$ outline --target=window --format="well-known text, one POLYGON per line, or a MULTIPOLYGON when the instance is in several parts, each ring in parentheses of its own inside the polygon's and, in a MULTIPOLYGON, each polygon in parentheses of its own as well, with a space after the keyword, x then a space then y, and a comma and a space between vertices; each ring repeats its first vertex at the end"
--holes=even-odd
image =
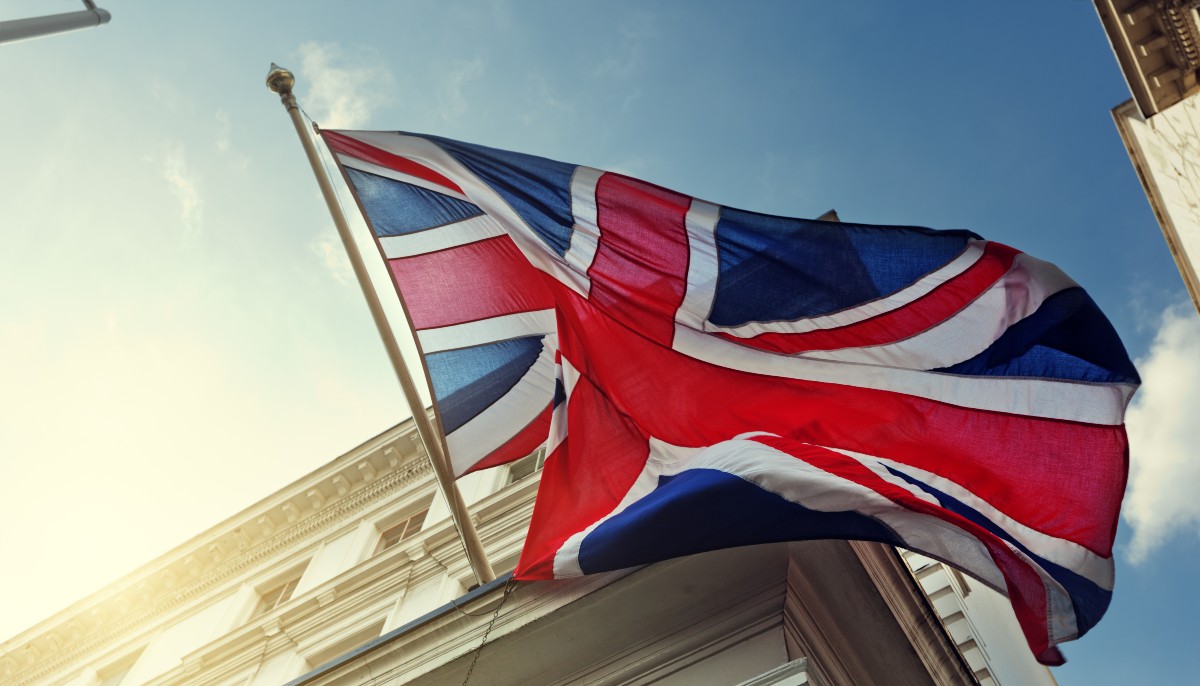
POLYGON ((271 611, 289 600, 296 589, 302 575, 303 569, 300 569, 287 577, 284 581, 270 587, 264 591, 260 592, 260 598, 250 618, 257 617, 271 611))
POLYGON ((428 513, 428 506, 382 531, 381 535, 374 554, 382 552, 411 537, 420 531, 428 513))
POLYGON ((516 461, 510 464, 507 483, 511 484, 530 476, 543 468, 546 458, 546 452, 543 447, 532 454, 516 461))

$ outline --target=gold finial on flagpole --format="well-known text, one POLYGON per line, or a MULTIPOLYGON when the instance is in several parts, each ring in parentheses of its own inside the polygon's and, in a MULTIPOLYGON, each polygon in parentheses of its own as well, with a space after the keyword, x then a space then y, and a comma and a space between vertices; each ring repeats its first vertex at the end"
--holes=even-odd
POLYGON ((293 73, 286 69, 272 62, 269 73, 266 78, 266 83, 270 90, 280 95, 281 100, 287 109, 290 110, 297 107, 296 101, 292 91, 295 81, 293 73))
POLYGON ((291 94, 295 81, 294 76, 290 71, 272 62, 266 81, 268 87, 274 92, 282 95, 287 94, 291 94))

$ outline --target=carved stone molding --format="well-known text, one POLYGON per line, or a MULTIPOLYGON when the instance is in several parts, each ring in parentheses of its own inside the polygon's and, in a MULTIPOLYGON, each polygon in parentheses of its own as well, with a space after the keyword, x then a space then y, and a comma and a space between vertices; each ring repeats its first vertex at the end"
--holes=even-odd
POLYGON ((794 550, 806 552, 807 556, 794 555, 788 566, 784 623, 789 659, 816 658, 821 684, 862 686, 885 683, 889 686, 958 686, 978 683, 924 598, 911 575, 892 547, 874 543, 830 540, 792 544, 794 550), (876 641, 875 632, 885 630, 899 632, 906 641, 876 641), (877 591, 850 596, 838 591, 845 583, 877 591), (821 559, 822 565, 801 564, 806 559, 821 559), (889 681, 878 680, 878 674, 893 674, 889 681), (847 615, 858 618, 858 622, 846 622, 847 615), (850 651, 847 646, 862 647, 850 651))
POLYGON ((1200 5, 1200 0, 1158 0, 1156 8, 1160 19, 1166 31, 1166 35, 1172 46, 1175 57, 1179 66, 1193 70, 1200 66, 1200 28, 1197 24, 1193 13, 1200 5))
POLYGON ((1185 97, 1200 90, 1200 19, 1197 14, 1200 0, 1094 0, 1099 16, 1132 92, 1144 117, 1149 117, 1177 103, 1185 97))
MULTIPOLYGON (((849 544, 895 617, 902 630, 908 638, 918 656, 937 684, 953 685, 963 683, 963 679, 972 673, 970 667, 951 641, 946 641, 944 637, 948 635, 936 613, 895 548, 885 544, 851 540, 849 544), (942 628, 939 633, 934 627, 942 628)), ((970 683, 976 681, 972 675, 970 683)))
MULTIPOLYGON (((319 508, 252 545, 240 527, 233 531, 230 540, 239 542, 228 551, 214 542, 202 552, 208 559, 207 569, 195 570, 194 575, 159 570, 136 585, 108 598, 90 612, 105 619, 81 628, 77 639, 38 659, 21 662, 12 656, 36 652, 52 633, 48 631, 32 637, 23 645, 4 646, 10 651, 0 661, 0 672, 10 686, 25 686, 97 651, 119 638, 127 637, 159 617, 220 587, 230 579, 246 572, 293 547, 309 542, 319 533, 336 525, 384 498, 430 476, 432 471, 427 459, 410 457, 406 462, 396 461, 398 469, 377 477, 344 496, 323 502, 319 508)), ((177 562, 180 569, 197 566, 193 554, 177 562)), ((69 626, 75 618, 65 618, 69 626)), ((280 508, 286 510, 290 502, 280 508)))

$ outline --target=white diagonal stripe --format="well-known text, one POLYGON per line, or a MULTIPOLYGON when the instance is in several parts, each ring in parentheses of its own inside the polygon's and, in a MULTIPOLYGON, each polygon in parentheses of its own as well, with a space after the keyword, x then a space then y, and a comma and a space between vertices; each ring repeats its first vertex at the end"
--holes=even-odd
POLYGON ((1018 254, 1010 270, 977 298, 950 317, 925 331, 894 343, 799 353, 799 357, 920 369, 934 369, 951 366, 974 357, 988 348, 1014 324, 1035 313, 1047 298, 1077 284, 1055 266, 1025 254, 1018 254))
POLYGON ((534 267, 550 275, 582 295, 588 294, 577 272, 560 259, 556 253, 546 249, 544 241, 500 195, 468 169, 432 141, 424 138, 396 133, 363 131, 339 131, 343 134, 377 148, 412 159, 420 159, 422 165, 452 179, 466 194, 466 199, 500 222, 517 246, 534 267))
POLYGON ((363 160, 345 153, 338 152, 337 156, 339 161, 346 167, 373 174, 423 188, 464 201, 470 202, 469 198, 454 190, 427 180, 363 160))
POLYGON ((1091 384, 1047 379, 988 376, 963 376, 884 366, 869 365, 782 355, 757 350, 676 324, 673 349, 690 357, 722 367, 763 375, 887 391, 919 397, 968 408, 1112 426, 1122 425, 1124 408, 1135 387, 1130 384, 1091 384))
POLYGON ((522 337, 549 334, 556 330, 555 309, 542 310, 517 313, 449 326, 420 330, 417 334, 422 350, 426 354, 469 347, 522 337))
POLYGON ((471 243, 497 236, 505 235, 504 229, 493 219, 484 214, 438 227, 401 235, 379 237, 379 243, 387 259, 391 259, 416 256, 471 243))
MULTIPOLYGON (((886 466, 907 474, 916 480, 948 495, 977 511, 1035 554, 1049 561, 1074 571, 1107 591, 1113 588, 1113 564, 1111 559, 1100 556, 1072 541, 1045 534, 1016 521, 970 490, 945 477, 895 461, 836 448, 827 449, 851 457, 869 468, 883 479, 911 491, 914 487, 908 482, 879 467, 886 466)), ((926 499, 932 498, 921 489, 920 495, 926 499)))
POLYGON ((676 321, 698 330, 705 330, 714 299, 719 269, 719 259, 716 247, 715 232, 720 214, 720 207, 704 201, 693 200, 685 218, 685 224, 688 238, 689 254, 686 294, 676 315, 676 321))
POLYGON ((597 221, 596 185, 604 172, 588 167, 580 166, 575 169, 571 182, 572 212, 574 224, 569 248, 564 256, 565 262, 576 274, 575 278, 578 286, 585 294, 590 291, 590 278, 587 273, 593 263, 598 246, 600 231, 597 221))
MULTIPOLYGON (((652 493, 659 485, 662 477, 676 475, 691 469, 715 470, 737 476, 767 491, 811 510, 823 512, 854 512, 880 521, 896 533, 906 547, 944 561, 948 561, 1000 592, 1005 593, 1005 580, 985 545, 970 533, 934 516, 911 511, 870 488, 825 471, 797 457, 753 440, 750 433, 703 449, 680 447, 650 437, 650 456, 644 468, 620 502, 610 513, 567 539, 554 556, 554 574, 557 579, 582 575, 579 554, 584 540, 602 524, 652 493)), ((1063 640, 1076 632, 1073 604, 1065 588, 1020 551, 1008 546, 1009 550, 1022 559, 1035 571, 1046 588, 1050 609, 1046 627, 1053 641, 1063 640)))
POLYGON ((556 347, 556 336, 548 335, 543 341, 542 350, 538 358, 521 379, 501 398, 470 420, 447 435, 446 441, 454 473, 460 475, 501 446, 538 417, 550 404, 554 396, 555 382, 554 351, 556 347))

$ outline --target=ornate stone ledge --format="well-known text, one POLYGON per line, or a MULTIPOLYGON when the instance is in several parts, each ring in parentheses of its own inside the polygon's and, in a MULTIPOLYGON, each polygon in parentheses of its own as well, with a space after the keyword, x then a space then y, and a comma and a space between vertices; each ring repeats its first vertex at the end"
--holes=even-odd
POLYGON ((315 536, 385 498, 431 476, 430 464, 405 437, 411 432, 411 420, 363 444, 318 471, 167 554, 121 581, 0 645, 0 682, 14 686, 26 686, 98 651, 119 638, 126 638, 153 624, 156 619, 191 602, 198 602, 231 579, 294 547, 312 541, 315 536))

